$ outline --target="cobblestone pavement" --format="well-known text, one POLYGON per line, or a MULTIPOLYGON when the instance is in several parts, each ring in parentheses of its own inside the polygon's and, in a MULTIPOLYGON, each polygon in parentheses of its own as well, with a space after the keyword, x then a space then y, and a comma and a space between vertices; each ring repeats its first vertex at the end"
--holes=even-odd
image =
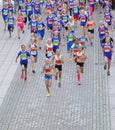
MULTIPOLYGON (((2 53, 0 53, 0 57, 4 56, 3 60, 0 59, 1 64, 0 69, 5 60, 7 60, 6 57, 11 56, 7 59, 12 59, 11 63, 8 62, 10 66, 14 65, 15 67, 15 70, 12 69, 12 73, 14 71, 14 75, 0 108, 0 130, 111 130, 110 117, 110 113, 108 85, 107 75, 103 68, 103 64, 102 55, 99 43, 98 38, 97 32, 95 32, 95 36, 94 45, 87 47, 87 52, 88 58, 85 64, 85 68, 84 73, 82 76, 82 83, 79 87, 76 81, 75 62, 68 62, 68 55, 66 52, 66 48, 62 46, 61 50, 64 57, 65 63, 63 66, 63 70, 62 87, 60 88, 57 87, 57 82, 53 79, 53 84, 51 90, 52 97, 46 97, 46 92, 43 75, 40 73, 43 63, 43 54, 40 50, 38 58, 38 62, 36 65, 36 74, 32 74, 30 66, 29 65, 28 72, 28 80, 25 82, 20 79, 20 66, 19 66, 15 65, 14 60, 15 56, 19 49, 20 43, 29 41, 29 32, 23 35, 20 41, 17 41, 16 30, 14 35, 11 39, 7 39, 9 33, 1 31, 3 35, 0 35, 1 43, 0 49, 2 53), (5 52, 5 56, 4 55, 3 51, 5 52)), ((94 16, 98 23, 100 17, 97 11, 94 16)), ((4 79, 7 74, 7 69, 3 79, 4 79)), ((46 41, 47 35, 44 40, 46 41)))

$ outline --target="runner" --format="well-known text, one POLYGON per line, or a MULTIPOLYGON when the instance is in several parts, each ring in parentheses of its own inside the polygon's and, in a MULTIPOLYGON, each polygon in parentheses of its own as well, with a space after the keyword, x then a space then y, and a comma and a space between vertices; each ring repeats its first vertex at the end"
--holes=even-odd
POLYGON ((21 12, 20 11, 18 12, 17 21, 18 33, 18 39, 20 39, 20 32, 21 30, 23 34, 24 32, 24 18, 21 12))
POLYGON ((42 22, 42 17, 40 15, 38 18, 37 29, 37 33, 39 44, 39 49, 43 48, 41 47, 41 43, 44 37, 45 33, 45 29, 46 27, 43 21, 42 22))
POLYGON ((80 50, 78 49, 80 45, 79 42, 78 38, 75 38, 73 41, 73 45, 71 46, 70 53, 70 58, 72 61, 72 56, 74 61, 75 61, 75 57, 77 56, 77 52, 80 50))
POLYGON ((31 1, 32 0, 27 0, 26 6, 28 19, 28 23, 31 19, 31 15, 33 14, 33 7, 31 1))
POLYGON ((11 12, 9 12, 8 18, 7 23, 8 21, 8 28, 9 34, 9 38, 11 38, 11 32, 13 32, 14 28, 15 20, 13 16, 13 13, 11 12))
POLYGON ((57 81, 59 77, 59 79, 58 87, 61 87, 62 73, 62 64, 64 63, 64 59, 62 55, 61 54, 59 48, 58 50, 57 48, 56 53, 52 59, 53 64, 55 61, 55 71, 56 75, 55 78, 57 81))
POLYGON ((80 10, 79 6, 78 5, 77 1, 74 1, 73 12, 74 21, 75 21, 77 27, 77 22, 79 18, 80 10))
POLYGON ((37 14, 41 15, 41 9, 39 0, 34 0, 32 4, 33 6, 32 5, 33 9, 33 13, 37 15, 39 15, 37 14))
POLYGON ((105 26, 103 21, 101 21, 100 20, 98 29, 100 41, 101 45, 102 43, 102 42, 105 37, 105 32, 109 31, 107 30, 109 29, 105 26))
POLYGON ((28 24, 28 29, 30 29, 30 32, 33 33, 37 33, 37 26, 38 22, 36 17, 37 16, 33 14, 32 16, 31 14, 31 19, 28 24))
MULTIPOLYGON (((74 36, 70 27, 68 29, 67 42, 67 53, 70 53, 70 50, 73 43, 74 37, 74 36)), ((69 60, 71 60, 70 58, 69 60)))
POLYGON ((31 38, 30 41, 31 39, 31 45, 30 43, 29 48, 31 56, 31 61, 32 73, 35 73, 35 63, 37 62, 38 50, 37 44, 35 42, 35 38, 31 38))
POLYGON ((62 14, 61 17, 62 21, 63 33, 63 37, 65 40, 65 35, 67 30, 68 30, 67 26, 69 15, 68 15, 66 10, 64 9, 62 14))
POLYGON ((51 12, 49 12, 47 17, 46 18, 47 28, 50 34, 51 37, 52 33, 52 32, 54 19, 51 12))
POLYGON ((75 22, 72 16, 70 16, 67 24, 69 29, 70 27, 72 31, 73 36, 75 33, 75 31, 76 27, 75 22))
POLYGON ((46 45, 45 45, 43 50, 45 54, 46 58, 51 59, 53 55, 53 47, 52 40, 50 39, 48 39, 46 45))
POLYGON ((113 17, 111 13, 110 13, 108 9, 107 8, 104 14, 104 17, 105 21, 107 24, 108 29, 111 30, 112 30, 112 26, 110 25, 112 25, 112 21, 113 17))
POLYGON ((81 83, 81 73, 83 73, 84 66, 84 62, 86 59, 86 54, 85 54, 83 49, 82 46, 79 46, 79 51, 77 52, 77 56, 75 57, 76 67, 77 71, 77 75, 78 85, 82 84, 81 83))
POLYGON ((17 56, 15 61, 17 62, 20 55, 20 63, 22 70, 21 79, 24 79, 26 82, 27 78, 27 73, 28 61, 28 57, 30 57, 30 53, 26 50, 26 47, 23 43, 21 46, 21 52, 20 50, 17 56))
POLYGON ((96 0, 89 0, 90 12, 90 16, 92 16, 95 9, 95 6, 96 0))
POLYGON ((58 48, 59 50, 60 42, 60 38, 58 30, 57 32, 56 30, 53 34, 52 38, 53 48, 53 52, 55 53, 58 48))
POLYGON ((5 3, 2 9, 2 16, 4 23, 4 31, 6 31, 7 23, 9 10, 7 4, 8 3, 5 3))
POLYGON ((88 41, 90 45, 93 45, 93 41, 92 41, 94 38, 94 34, 95 22, 91 16, 90 16, 86 25, 86 26, 88 30, 88 41))
POLYGON ((104 61, 105 62, 104 69, 106 70, 107 68, 107 75, 109 76, 110 75, 110 71, 112 56, 113 50, 113 46, 110 42, 110 39, 106 39, 106 42, 102 44, 103 51, 104 61))
POLYGON ((46 6, 45 7, 46 13, 52 12, 51 11, 53 7, 53 6, 50 0, 47 0, 46 2, 46 6))
POLYGON ((81 10, 79 18, 80 22, 81 30, 82 28, 82 34, 83 32, 85 36, 86 30, 86 26, 88 18, 87 17, 85 14, 85 11, 83 10, 81 10))
POLYGON ((21 12, 24 18, 24 23, 26 26, 27 20, 27 10, 25 5, 24 3, 21 7, 21 12))
POLYGON ((50 97, 51 95, 50 88, 52 85, 52 67, 49 59, 46 58, 45 61, 45 65, 44 63, 43 69, 41 73, 44 73, 45 83, 47 92, 47 96, 50 97))

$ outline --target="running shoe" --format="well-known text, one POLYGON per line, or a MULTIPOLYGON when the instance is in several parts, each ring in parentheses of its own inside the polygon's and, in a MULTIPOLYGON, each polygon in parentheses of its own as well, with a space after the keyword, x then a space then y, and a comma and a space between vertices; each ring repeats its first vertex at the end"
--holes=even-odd
POLYGON ((25 78, 24 77, 23 73, 22 75, 21 73, 21 79, 25 78))
POLYGON ((24 78, 25 82, 27 80, 27 76, 25 76, 24 78))
POLYGON ((90 42, 91 46, 93 45, 92 41, 91 44, 90 42))
POLYGON ((33 70, 32 71, 35 75, 35 70, 33 70))
POLYGON ((107 69, 107 65, 105 63, 104 68, 105 71, 107 69))
POLYGON ((52 95, 49 93, 48 92, 46 96, 49 97, 52 95))
POLYGON ((81 85, 80 81, 79 80, 78 85, 81 85))
POLYGON ((55 80, 59 79, 58 78, 57 74, 55 77, 55 80))
POLYGON ((61 83, 58 83, 58 87, 61 87, 61 83))
POLYGON ((110 76, 110 71, 107 71, 107 75, 110 76))

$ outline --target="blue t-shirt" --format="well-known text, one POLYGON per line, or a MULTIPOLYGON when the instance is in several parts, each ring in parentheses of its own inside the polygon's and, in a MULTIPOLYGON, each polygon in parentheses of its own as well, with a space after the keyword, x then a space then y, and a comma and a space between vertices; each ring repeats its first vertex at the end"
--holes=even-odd
POLYGON ((53 36, 52 39, 53 46, 59 46, 60 42, 60 37, 59 36, 55 37, 57 36, 53 36))
POLYGON ((31 28, 31 33, 32 31, 35 32, 37 31, 37 22, 38 24, 37 20, 30 20, 29 24, 31 28))
POLYGON ((82 25, 86 25, 88 19, 86 15, 82 15, 82 13, 79 17, 80 23, 82 25))
POLYGON ((3 7, 2 10, 2 15, 4 16, 8 16, 9 10, 7 7, 3 7))
POLYGON ((43 26, 44 28, 45 26, 45 24, 41 21, 42 22, 38 21, 37 26, 37 32, 44 32, 43 26))
POLYGON ((33 4, 34 14, 41 14, 40 7, 40 3, 38 2, 36 3, 35 1, 33 4))
POLYGON ((112 22, 112 18, 113 18, 111 14, 109 13, 105 14, 104 13, 105 22, 109 24, 113 23, 112 22))
POLYGON ((54 21, 53 17, 51 16, 47 16, 46 18, 47 26, 52 26, 54 21))
POLYGON ((69 18, 68 14, 62 14, 61 17, 63 25, 68 23, 68 18, 69 18))
POLYGON ((8 21, 8 26, 14 27, 14 21, 15 21, 14 17, 8 17, 7 23, 8 21))
POLYGON ((28 17, 27 16, 27 12, 26 7, 25 9, 21 9, 21 12, 24 18, 28 17))
POLYGON ((109 58, 111 58, 112 54, 111 48, 112 50, 113 46, 111 43, 103 43, 102 45, 103 51, 103 55, 109 58))
POLYGON ((73 7, 73 14, 78 14, 79 16, 79 14, 80 9, 77 5, 73 7))
POLYGON ((28 3, 26 4, 27 14, 33 14, 33 10, 32 3, 28 3))
POLYGON ((99 26, 98 29, 99 34, 99 38, 104 39, 105 37, 105 32, 109 30, 108 29, 106 26, 99 26))
POLYGON ((19 57, 20 55, 20 63, 23 64, 28 64, 28 57, 30 57, 30 53, 27 51, 20 51, 18 54, 19 57))

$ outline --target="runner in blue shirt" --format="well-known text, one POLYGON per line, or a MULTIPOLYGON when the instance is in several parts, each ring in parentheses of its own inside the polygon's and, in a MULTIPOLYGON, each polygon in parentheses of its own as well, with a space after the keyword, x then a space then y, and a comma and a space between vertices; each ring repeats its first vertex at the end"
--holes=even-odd
POLYGON ((26 4, 26 8, 28 17, 28 21, 32 20, 31 19, 31 15, 33 14, 33 4, 32 6, 31 0, 28 0, 26 4))
POLYGON ((104 67, 105 71, 107 68, 107 75, 110 75, 110 69, 112 56, 113 50, 113 46, 110 42, 110 39, 106 39, 106 43, 104 43, 102 44, 103 52, 104 60, 105 64, 104 67))
POLYGON ((31 15, 31 19, 28 25, 29 25, 31 33, 37 33, 37 26, 38 22, 35 15, 31 15))
POLYGON ((2 9, 2 16, 4 23, 4 31, 6 31, 7 23, 9 10, 7 4, 4 4, 3 8, 2 9))
POLYGON ((22 69, 21 78, 22 80, 23 78, 26 82, 27 78, 27 74, 28 60, 29 56, 30 58, 30 54, 26 49, 26 47, 23 43, 21 46, 21 52, 20 50, 17 56, 15 61, 17 62, 19 57, 20 57, 20 64, 22 69))
POLYGON ((100 42, 101 44, 104 38, 105 38, 105 34, 108 30, 109 29, 105 26, 103 21, 100 21, 99 24, 98 30, 99 34, 100 42))
POLYGON ((41 14, 40 3, 38 0, 36 0, 32 3, 33 5, 34 14, 41 14))
POLYGON ((7 23, 8 21, 8 28, 9 34, 9 38, 11 38, 11 32, 13 32, 14 28, 15 20, 13 16, 12 12, 9 12, 8 18, 7 23))
POLYGON ((37 33, 39 41, 39 49, 41 49, 41 41, 43 40, 45 33, 45 29, 46 27, 43 21, 42 22, 42 17, 40 15, 38 18, 37 29, 37 33))

